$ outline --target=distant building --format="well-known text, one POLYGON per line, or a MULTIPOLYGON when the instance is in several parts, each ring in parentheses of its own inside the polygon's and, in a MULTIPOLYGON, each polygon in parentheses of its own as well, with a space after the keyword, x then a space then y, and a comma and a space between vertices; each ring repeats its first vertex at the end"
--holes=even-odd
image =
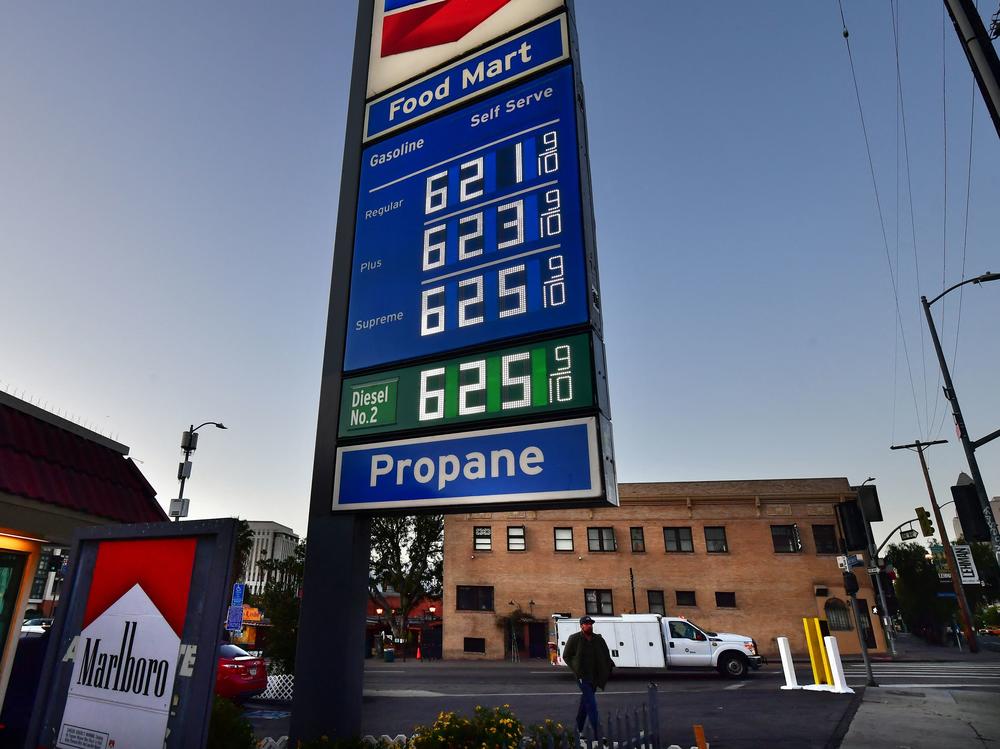
MULTIPOLYGON (((444 516, 443 658, 504 659, 516 647, 520 657, 546 657, 554 612, 577 618, 585 614, 656 613, 685 616, 710 629, 751 635, 768 658, 777 655, 776 637, 787 636, 795 653, 806 653, 803 617, 825 619, 843 654, 860 653, 857 619, 851 612, 837 559, 842 536, 835 505, 857 498, 845 477, 748 481, 619 484, 620 507, 534 511, 469 513, 444 516)), ((855 571, 860 586, 861 630, 871 648, 885 652, 884 634, 871 609, 877 603, 870 576, 861 567, 855 571)))
POLYGON ((65 552, 78 528, 126 523, 167 521, 167 517, 156 500, 154 490, 128 455, 129 448, 125 445, 0 391, 0 701, 2 705, 24 615, 30 610, 49 616, 57 602, 65 552))
POLYGON ((245 574, 247 586, 254 595, 260 595, 272 573, 266 571, 258 567, 257 562, 265 560, 284 560, 292 556, 299 542, 299 538, 291 528, 272 521, 249 521, 248 525, 253 533, 254 539, 249 562, 245 574))

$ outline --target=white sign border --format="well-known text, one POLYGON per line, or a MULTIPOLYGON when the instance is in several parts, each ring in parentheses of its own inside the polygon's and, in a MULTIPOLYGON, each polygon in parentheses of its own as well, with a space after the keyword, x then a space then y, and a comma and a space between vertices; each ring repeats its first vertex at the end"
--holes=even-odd
POLYGON ((601 497, 601 459, 597 436, 597 416, 516 426, 443 434, 337 448, 335 464, 335 477, 332 508, 333 512, 378 509, 417 509, 427 507, 449 507, 454 505, 501 504, 594 498, 601 497), (581 424, 586 425, 589 456, 589 470, 590 487, 586 489, 468 496, 436 499, 410 499, 387 502, 368 502, 341 504, 340 499, 340 482, 343 453, 385 447, 429 443, 497 434, 506 434, 527 431, 537 431, 581 424))

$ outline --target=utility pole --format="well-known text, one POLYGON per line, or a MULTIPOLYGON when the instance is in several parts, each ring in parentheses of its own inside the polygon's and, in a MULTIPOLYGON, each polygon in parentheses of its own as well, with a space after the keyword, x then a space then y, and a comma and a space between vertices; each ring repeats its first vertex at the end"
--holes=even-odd
POLYGON ((917 452, 930 499, 940 534, 951 576, 952 585, 955 593, 964 634, 969 645, 970 652, 978 653, 978 645, 972 624, 972 620, 957 564, 940 511, 929 475, 928 468, 923 453, 927 447, 939 444, 946 444, 948 440, 937 440, 929 442, 922 442, 918 440, 911 444, 890 446, 892 450, 903 449, 913 449, 917 452))
POLYGON ((957 433, 966 455, 970 470, 971 477, 976 488, 981 510, 990 533, 992 549, 1000 565, 1000 529, 993 514, 975 453, 975 449, 1000 436, 1000 429, 974 442, 969 437, 966 425, 936 329, 930 307, 936 301, 953 289, 970 282, 976 284, 993 280, 1000 280, 1000 274, 988 273, 966 280, 946 290, 929 302, 925 296, 921 296, 921 300, 942 373, 945 396, 951 404, 957 433))
POLYGON ((1000 62, 989 35, 975 6, 973 0, 944 0, 944 2, 978 85, 997 132, 1000 136, 1000 62))

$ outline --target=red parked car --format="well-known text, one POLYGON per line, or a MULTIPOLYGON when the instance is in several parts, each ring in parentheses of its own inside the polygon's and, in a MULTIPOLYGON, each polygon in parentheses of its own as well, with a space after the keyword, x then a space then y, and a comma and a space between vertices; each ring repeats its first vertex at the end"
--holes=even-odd
POLYGON ((219 653, 215 691, 216 695, 239 701, 247 700, 264 692, 267 686, 267 677, 266 666, 263 660, 253 656, 235 645, 224 643, 219 645, 219 653))

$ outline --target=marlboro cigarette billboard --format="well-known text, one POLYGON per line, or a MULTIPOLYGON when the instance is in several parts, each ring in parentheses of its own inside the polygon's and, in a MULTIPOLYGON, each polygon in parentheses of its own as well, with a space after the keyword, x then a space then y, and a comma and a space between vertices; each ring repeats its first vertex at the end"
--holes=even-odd
POLYGON ((75 542, 69 590, 64 590, 32 722, 33 746, 67 749, 153 749, 203 746, 214 685, 217 655, 233 553, 234 520, 119 526, 112 529, 89 530, 75 542))

